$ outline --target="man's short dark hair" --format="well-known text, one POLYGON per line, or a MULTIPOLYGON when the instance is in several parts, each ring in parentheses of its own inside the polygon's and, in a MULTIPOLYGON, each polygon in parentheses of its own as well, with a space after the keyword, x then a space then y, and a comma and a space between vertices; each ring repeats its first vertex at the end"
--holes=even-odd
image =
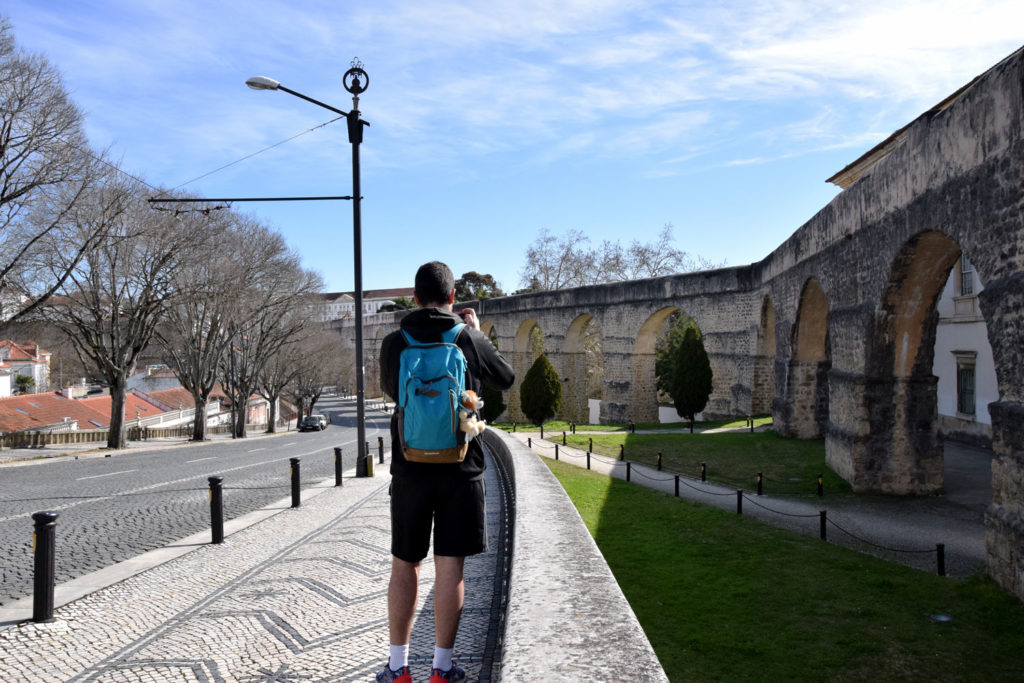
POLYGON ((455 280, 452 272, 446 264, 438 261, 434 261, 422 265, 418 270, 415 277, 414 288, 417 299, 421 305, 443 305, 447 303, 451 294, 454 290, 455 280))

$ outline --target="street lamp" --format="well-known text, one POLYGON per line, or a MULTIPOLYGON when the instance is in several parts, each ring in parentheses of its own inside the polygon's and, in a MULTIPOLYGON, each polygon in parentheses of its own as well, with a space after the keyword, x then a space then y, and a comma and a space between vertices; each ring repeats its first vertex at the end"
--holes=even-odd
POLYGON ((361 251, 361 200, 359 146, 362 142, 363 126, 370 124, 360 119, 359 104, 359 95, 368 88, 369 78, 357 58, 351 64, 351 68, 343 75, 343 86, 353 97, 353 108, 348 113, 283 86, 277 80, 262 76, 252 77, 245 82, 247 86, 256 90, 280 90, 346 117, 349 140, 352 146, 352 183, 354 270, 355 312, 355 354, 357 418, 357 459, 368 457, 363 449, 366 442, 365 432, 363 346, 363 301, 361 251))

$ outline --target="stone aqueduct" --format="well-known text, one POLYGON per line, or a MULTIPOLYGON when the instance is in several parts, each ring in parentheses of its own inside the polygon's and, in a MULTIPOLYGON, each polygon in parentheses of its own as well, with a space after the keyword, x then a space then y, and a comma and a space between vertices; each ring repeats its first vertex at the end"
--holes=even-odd
MULTIPOLYGON (((937 431, 936 379, 932 374, 937 300, 951 267, 964 252, 984 282, 981 304, 995 361, 1000 399, 989 406, 993 427, 993 500, 986 517, 988 570, 998 583, 1024 600, 1024 48, 1001 62, 935 109, 919 117, 904 130, 900 142, 765 259, 748 266, 567 290, 504 297, 475 303, 485 328, 523 377, 531 360, 531 328, 542 330, 546 352, 567 385, 565 419, 585 419, 583 331, 591 321, 599 325, 604 366, 601 420, 656 421, 653 345, 668 316, 678 310, 691 317, 701 328, 714 372, 714 390, 705 414, 742 415, 772 412, 778 432, 800 438, 824 436, 828 464, 862 493, 929 494, 943 488, 943 445, 937 431)), ((396 326, 402 314, 382 314, 366 320, 367 395, 377 395, 376 355, 381 337, 396 326)), ((507 399, 513 419, 518 415, 518 388, 507 399)), ((353 339, 352 322, 336 322, 344 338, 353 339)))

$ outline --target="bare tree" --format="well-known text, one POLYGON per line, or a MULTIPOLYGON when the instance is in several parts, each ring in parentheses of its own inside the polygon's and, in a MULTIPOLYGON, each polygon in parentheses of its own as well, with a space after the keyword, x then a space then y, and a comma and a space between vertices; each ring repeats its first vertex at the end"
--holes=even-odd
POLYGON ((589 238, 579 230, 569 230, 559 238, 543 228, 527 250, 525 267, 521 273, 521 281, 528 291, 551 290, 669 275, 675 273, 712 269, 721 266, 699 256, 695 257, 673 246, 673 226, 669 223, 664 225, 655 243, 642 243, 635 239, 625 248, 618 242, 603 241, 599 248, 589 249, 589 238))
MULTIPOLYGON (((0 324, 24 317, 44 304, 47 298, 59 289, 80 260, 101 242, 104 236, 102 223, 90 223, 94 231, 83 230, 73 217, 76 207, 96 184, 102 181, 104 163, 91 153, 83 131, 81 113, 69 97, 58 72, 43 56, 27 54, 15 45, 11 24, 0 16, 0 244, 0 324), (56 246, 62 250, 64 270, 54 270, 48 252, 56 246)), ((94 193, 88 201, 97 201, 94 193)))
POLYGON ((288 249, 280 235, 262 226, 254 225, 248 236, 256 269, 251 273, 242 297, 227 321, 225 331, 229 346, 221 364, 222 382, 232 404, 233 434, 235 438, 244 438, 249 399, 258 389, 260 377, 269 358, 282 346, 302 332, 303 328, 310 324, 310 315, 287 315, 298 308, 307 309, 315 293, 322 289, 321 279, 315 274, 302 269, 297 255, 288 249))
POLYGON ((144 205, 139 186, 127 183, 108 183, 100 194, 117 194, 121 200, 91 203, 92 210, 76 210, 82 230, 90 234, 99 229, 108 234, 104 242, 73 266, 68 263, 68 257, 56 252, 52 257, 55 271, 67 270, 68 275, 59 293, 64 295, 46 307, 47 315, 70 336, 79 356, 90 364, 110 386, 111 403, 108 448, 125 447, 125 404, 127 379, 134 373, 139 356, 152 340, 158 323, 175 296, 175 274, 191 256, 206 251, 204 226, 194 218, 177 219, 153 211, 144 205))
POLYGON ((213 244, 203 258, 191 259, 178 270, 175 277, 175 288, 179 295, 167 309, 166 322, 160 331, 159 339, 181 384, 192 394, 195 405, 192 441, 204 441, 207 436, 207 407, 219 376, 219 370, 229 342, 225 325, 241 300, 247 284, 256 268, 245 230, 245 220, 230 211, 202 215, 208 238, 213 244))
POLYGON ((299 420, 305 414, 311 413, 325 386, 336 385, 352 361, 353 350, 345 348, 338 335, 322 329, 299 344, 298 352, 292 360, 292 365, 295 370, 292 380, 287 384, 286 393, 299 409, 299 420))

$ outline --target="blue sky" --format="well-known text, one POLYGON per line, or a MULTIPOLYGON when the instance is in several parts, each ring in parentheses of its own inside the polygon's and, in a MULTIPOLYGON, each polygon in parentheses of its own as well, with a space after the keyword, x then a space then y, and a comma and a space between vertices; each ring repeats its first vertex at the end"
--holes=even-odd
MULTIPOLYGON (((251 91, 243 83, 251 75, 269 75, 288 87, 347 111, 352 105, 340 77, 358 55, 371 79, 359 107, 370 124, 361 148, 364 288, 409 287, 416 267, 427 260, 445 260, 457 275, 469 270, 492 273, 508 292, 518 288, 526 248, 540 230, 583 230, 596 245, 603 240, 654 241, 663 224, 673 223, 678 247, 716 262, 740 265, 762 259, 839 192, 824 180, 960 86, 1024 44, 1024 1, 830 2, 775 1, 663 2, 636 0, 492 0, 488 2, 376 1, 6 0, 3 8, 23 49, 47 54, 86 114, 89 139, 153 185, 185 188, 206 197, 336 195, 351 193, 351 152, 343 122, 333 123, 198 181, 189 180, 332 119, 331 113, 283 93, 251 91)), ((349 202, 234 205, 275 225, 332 292, 353 287, 352 211, 349 202)))

